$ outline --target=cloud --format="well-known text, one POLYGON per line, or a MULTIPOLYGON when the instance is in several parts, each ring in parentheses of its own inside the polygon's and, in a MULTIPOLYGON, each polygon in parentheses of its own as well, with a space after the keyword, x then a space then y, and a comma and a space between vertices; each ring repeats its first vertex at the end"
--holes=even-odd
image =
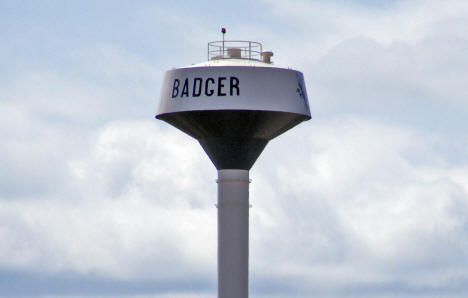
POLYGON ((272 279, 285 284, 294 284, 296 290, 341 294, 338 288, 346 288, 361 298, 371 288, 373 293, 383 294, 391 288, 402 293, 419 292, 424 288, 442 292, 451 287, 456 288, 457 280, 465 280, 467 274, 464 270, 467 249, 466 232, 468 204, 466 182, 460 179, 466 171, 466 165, 449 164, 431 151, 434 137, 409 130, 355 118, 347 119, 336 118, 331 121, 310 123, 310 128, 303 127, 270 144, 256 166, 260 179, 258 187, 253 183, 252 187, 254 208, 252 222, 266 222, 251 239, 260 239, 253 251, 254 272, 261 276, 273 274, 272 279), (412 159, 417 155, 425 156, 424 163, 412 159), (280 160, 275 157, 285 151, 280 160), (295 235, 285 239, 285 235, 295 235), (314 281, 309 288, 309 281, 314 281))
MULTIPOLYGON (((58 163, 66 165, 66 190, 48 193, 47 200, 39 200, 35 197, 21 200, 1 200, 0 205, 1 223, 0 244, 0 266, 6 270, 6 278, 18 270, 27 272, 31 282, 38 278, 51 286, 50 291, 43 290, 44 295, 65 291, 64 287, 55 284, 61 275, 70 276, 71 282, 82 279, 99 293, 108 282, 132 288, 131 293, 147 287, 146 280, 161 284, 175 284, 182 279, 193 280, 187 284, 194 283, 193 291, 209 288, 216 262, 216 219, 214 174, 212 179, 201 179, 210 176, 208 159, 203 160, 202 150, 195 141, 180 134, 167 133, 157 126, 155 121, 116 122, 108 124, 99 131, 85 155, 66 155, 58 163), (97 285, 92 280, 102 280, 102 285, 97 285)), ((33 283, 30 288, 32 292, 38 286, 33 283)), ((167 291, 168 287, 161 287, 160 292, 167 291)), ((41 166, 43 173, 47 171, 46 166, 41 166)), ((153 286, 147 291, 157 291, 153 286)))
MULTIPOLYGON (((454 280, 464 280, 467 244, 465 240, 468 206, 465 201, 468 184, 465 166, 432 159, 440 157, 431 152, 433 136, 357 118, 337 119, 308 123, 270 143, 252 172, 251 262, 253 282, 259 284, 259 296, 291 290, 298 297, 312 292, 341 294, 337 288, 350 288, 358 296, 372 290, 384 294, 394 285, 401 285, 395 291, 402 293, 428 287, 443 292, 444 287, 453 287, 454 280), (417 154, 426 157, 423 163, 411 157, 417 154)), ((66 272, 82 277, 109 278, 115 282, 138 285, 140 281, 177 282, 182 278, 201 281, 200 291, 209 291, 215 268, 216 244, 215 171, 195 141, 184 135, 164 130, 152 121, 120 121, 111 123, 100 129, 84 156, 67 156, 68 192, 49 197, 48 201, 28 200, 3 201, 0 208, 2 221, 1 262, 3 268, 31 270, 52 276, 66 272)))

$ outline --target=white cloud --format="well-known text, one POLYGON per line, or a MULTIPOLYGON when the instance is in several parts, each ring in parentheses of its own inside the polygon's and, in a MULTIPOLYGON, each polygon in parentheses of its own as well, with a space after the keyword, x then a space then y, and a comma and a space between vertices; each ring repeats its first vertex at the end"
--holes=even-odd
POLYGON ((1 265, 8 268, 33 268, 40 271, 51 272, 70 271, 83 274, 109 275, 119 279, 130 280, 147 276, 160 277, 182 276, 190 268, 197 272, 210 272, 215 262, 215 217, 214 198, 215 184, 213 180, 204 179, 209 164, 201 165, 202 155, 195 141, 182 136, 165 133, 153 123, 144 121, 113 123, 100 130, 87 158, 75 160, 73 156, 67 156, 69 168, 69 190, 64 194, 53 194, 46 200, 1 201, 0 207, 3 219, 1 238, 1 265), (206 199, 206 192, 211 193, 211 201, 206 199))
MULTIPOLYGON (((405 129, 354 118, 310 122, 272 142, 258 162, 252 173, 251 263, 254 284, 262 276, 304 292, 312 291, 305 280, 314 280, 313 290, 338 294, 337 287, 354 287, 356 292, 362 294, 366 286, 377 290, 379 284, 394 281, 404 283, 408 288, 445 286, 458 276, 466 276, 465 264, 461 260, 466 258, 468 244, 464 239, 467 209, 466 195, 468 184, 465 177, 467 167, 438 160, 429 167, 434 158, 431 143, 435 137, 405 129), (428 158, 425 163, 414 163, 411 158, 416 152, 428 158)), ((69 174, 68 191, 52 196, 47 200, 1 201, 0 210, 3 219, 0 246, 2 267, 57 273, 64 271, 85 275, 94 274, 129 282, 150 277, 157 280, 185 278, 189 275, 210 279, 215 277, 216 247, 215 171, 196 142, 185 135, 160 128, 154 121, 121 121, 110 123, 98 131, 86 154, 66 156, 69 174)))
POLYGON ((466 166, 443 163, 431 152, 433 136, 423 135, 408 130, 356 119, 336 120, 330 122, 308 123, 311 127, 283 137, 281 141, 272 142, 257 165, 258 187, 254 176, 252 200, 254 204, 252 226, 257 221, 265 224, 252 232, 254 273, 258 269, 263 274, 273 274, 287 282, 313 280, 313 286, 335 292, 337 285, 364 289, 366 282, 377 291, 378 284, 396 281, 413 288, 445 286, 461 275, 466 276, 464 269, 468 243, 465 239, 468 207, 466 182, 457 173, 466 171, 466 166), (426 164, 414 163, 410 157, 416 153, 429 157, 426 164), (281 152, 286 152, 279 161, 276 157, 281 152), (308 133, 308 140, 302 139, 308 133), (315 283, 324 284, 322 288, 315 283))

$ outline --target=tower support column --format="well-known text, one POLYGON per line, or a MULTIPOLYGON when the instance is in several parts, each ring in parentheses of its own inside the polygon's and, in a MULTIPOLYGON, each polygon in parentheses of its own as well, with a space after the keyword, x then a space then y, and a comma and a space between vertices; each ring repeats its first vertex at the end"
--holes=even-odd
POLYGON ((218 298, 248 298, 248 266, 249 244, 249 182, 249 170, 231 169, 225 169, 223 170, 218 170, 218 202, 217 206, 218 210, 218 298))

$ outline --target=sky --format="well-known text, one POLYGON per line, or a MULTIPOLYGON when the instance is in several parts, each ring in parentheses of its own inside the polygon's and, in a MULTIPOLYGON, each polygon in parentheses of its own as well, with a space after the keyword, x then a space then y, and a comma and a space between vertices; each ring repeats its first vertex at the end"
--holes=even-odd
POLYGON ((250 289, 250 297, 466 297, 468 282, 468 2, 463 0, 327 1, 284 0, 194 1, 18 1, 0 0, 0 297, 93 297, 216 298, 216 170, 195 140, 155 118, 164 71, 206 61, 207 42, 220 39, 220 27, 227 27, 226 39, 260 41, 265 49, 274 51, 274 64, 303 71, 313 118, 270 142, 250 172, 250 289))

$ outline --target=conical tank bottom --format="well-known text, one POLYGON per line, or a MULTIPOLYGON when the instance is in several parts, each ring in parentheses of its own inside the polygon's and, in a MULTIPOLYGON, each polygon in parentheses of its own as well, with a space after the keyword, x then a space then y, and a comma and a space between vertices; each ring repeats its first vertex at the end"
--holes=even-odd
POLYGON ((275 137, 283 133, 303 121, 310 119, 307 115, 284 112, 249 110, 209 110, 207 111, 192 111, 169 113, 157 115, 156 118, 160 119, 174 126, 198 140, 201 145, 217 169, 242 169, 249 170, 253 165, 269 141, 275 137))

